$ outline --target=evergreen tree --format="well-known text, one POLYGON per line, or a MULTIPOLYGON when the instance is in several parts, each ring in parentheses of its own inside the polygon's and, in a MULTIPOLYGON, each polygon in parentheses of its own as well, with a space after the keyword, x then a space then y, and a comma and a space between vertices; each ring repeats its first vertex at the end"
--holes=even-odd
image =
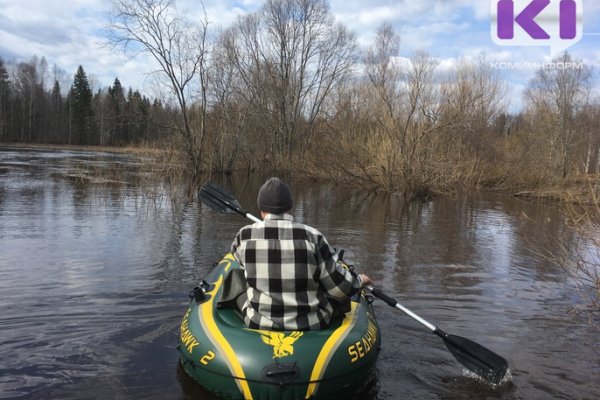
POLYGON ((132 128, 129 132, 128 142, 133 143, 139 142, 147 137, 148 133, 148 126, 150 106, 150 101, 137 90, 133 91, 130 90, 128 94, 129 118, 132 128))
POLYGON ((113 85, 108 90, 109 96, 110 112, 112 119, 111 127, 109 133, 109 143, 113 144, 117 142, 124 132, 125 122, 125 113, 126 101, 123 88, 118 78, 115 78, 113 85))
POLYGON ((55 80, 50 97, 50 120, 49 127, 50 125, 49 140, 53 143, 63 143, 66 141, 64 137, 62 137, 64 124, 64 112, 63 99, 61 93, 61 89, 58 80, 55 80))
POLYGON ((80 64, 75 74, 73 83, 70 91, 71 129, 72 134, 70 143, 75 144, 92 144, 92 133, 93 111, 92 102, 93 96, 86 73, 80 64))

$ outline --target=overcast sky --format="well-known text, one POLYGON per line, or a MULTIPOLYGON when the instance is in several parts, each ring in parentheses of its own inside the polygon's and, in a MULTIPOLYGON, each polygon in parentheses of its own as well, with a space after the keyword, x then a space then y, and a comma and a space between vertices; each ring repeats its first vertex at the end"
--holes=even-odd
MULTIPOLYGON (((153 66, 142 56, 130 58, 104 44, 106 40, 104 36, 110 4, 109 0, 0 0, 0 57, 6 60, 28 60, 33 56, 44 56, 50 65, 55 64, 66 72, 70 80, 79 64, 94 78, 96 86, 109 86, 117 76, 125 87, 133 87, 151 95, 152 81, 147 77, 153 66)), ((330 0, 331 9, 335 17, 356 33, 360 44, 365 47, 371 44, 377 29, 384 22, 391 23, 401 38, 401 55, 408 58, 415 50, 424 50, 440 59, 441 67, 452 65, 458 57, 474 58, 484 52, 491 61, 519 63, 542 63, 551 59, 549 47, 502 47, 495 44, 491 36, 491 0, 330 0)), ((600 0, 577 0, 583 3, 583 39, 568 49, 571 54, 597 69, 600 65, 600 0)), ((264 0, 203 0, 212 30, 229 26, 238 16, 256 11, 264 4, 264 0)), ((531 68, 502 70, 502 74, 511 85, 513 107, 521 102, 520 92, 536 70, 531 68)), ((178 10, 185 10, 187 16, 193 19, 201 16, 201 4, 199 0, 178 0, 178 10)))

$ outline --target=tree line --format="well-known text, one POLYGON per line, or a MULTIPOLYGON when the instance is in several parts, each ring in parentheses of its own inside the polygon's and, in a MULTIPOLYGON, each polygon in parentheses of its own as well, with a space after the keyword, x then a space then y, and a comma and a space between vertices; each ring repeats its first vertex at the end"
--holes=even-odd
POLYGON ((373 187, 424 195, 433 190, 452 190, 462 187, 549 184, 574 176, 600 171, 600 141, 598 133, 600 109, 595 90, 592 69, 565 53, 555 60, 556 65, 576 65, 569 68, 540 68, 523 93, 524 107, 512 114, 508 88, 501 71, 484 56, 474 60, 463 60, 443 69, 439 59, 424 50, 405 57, 400 53, 400 38, 390 24, 381 24, 371 45, 361 50, 355 34, 334 18, 327 0, 267 0, 257 12, 241 16, 230 26, 212 32, 207 17, 189 21, 172 0, 114 0, 108 28, 110 43, 135 56, 142 49, 159 64, 157 79, 168 100, 152 102, 130 89, 126 97, 117 82, 107 90, 99 90, 92 97, 76 77, 67 95, 60 98, 62 114, 47 112, 56 124, 42 124, 36 119, 43 108, 52 111, 54 90, 43 95, 48 104, 38 109, 32 104, 31 88, 22 84, 18 73, 9 81, 2 78, 3 91, 16 93, 2 101, 2 115, 9 115, 10 126, 2 125, 2 140, 36 141, 46 137, 69 139, 68 143, 113 144, 157 142, 176 148, 190 176, 198 182, 200 174, 208 170, 229 173, 235 170, 271 169, 339 180, 347 179, 373 187))
POLYGON ((94 92, 93 86, 83 66, 79 66, 67 88, 62 87, 67 80, 65 72, 54 66, 51 74, 45 58, 35 56, 31 60, 9 63, 0 58, 0 142, 61 144, 80 145, 134 145, 142 143, 151 143, 170 134, 159 125, 172 116, 176 116, 177 111, 165 105, 159 99, 151 100, 136 90, 124 88, 117 77, 109 88, 99 88, 94 92))

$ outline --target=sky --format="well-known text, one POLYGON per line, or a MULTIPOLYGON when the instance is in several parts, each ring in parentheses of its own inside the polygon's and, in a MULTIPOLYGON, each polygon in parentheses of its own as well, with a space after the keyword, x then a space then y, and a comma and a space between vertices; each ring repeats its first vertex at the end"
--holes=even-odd
MULTIPOLYGON (((537 65, 552 60, 549 46, 499 46, 492 38, 492 23, 496 20, 492 10, 497 0, 330 0, 331 11, 336 18, 356 34, 360 45, 365 48, 372 44, 379 26, 385 22, 390 23, 401 37, 401 57, 409 57, 416 51, 424 50, 440 60, 440 68, 448 68, 462 58, 475 59, 484 54, 509 85, 509 96, 512 109, 522 107, 522 91, 533 76, 537 65)), ((67 74, 62 78, 70 81, 79 64, 83 66, 96 88, 110 86, 117 76, 124 87, 134 87, 151 96, 153 84, 150 74, 154 69, 152 61, 143 55, 128 56, 106 44, 106 29, 111 3, 107 0, 0 0, 0 57, 6 61, 28 61, 34 56, 45 57, 51 67, 54 63, 67 74)), ((192 20, 199 21, 202 15, 202 2, 205 7, 211 30, 215 32, 232 24, 239 16, 257 11, 266 0, 197 0, 179 0, 176 7, 192 20)), ((582 26, 581 40, 567 49, 571 55, 600 71, 600 0, 576 0, 583 11, 578 26, 582 26)), ((521 31, 517 25, 515 36, 521 31)))

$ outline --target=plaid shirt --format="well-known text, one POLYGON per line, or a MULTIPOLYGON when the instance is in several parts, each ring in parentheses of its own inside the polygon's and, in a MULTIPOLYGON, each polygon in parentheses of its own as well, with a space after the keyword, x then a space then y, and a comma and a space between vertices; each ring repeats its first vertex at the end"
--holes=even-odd
POLYGON ((246 325, 254 329, 283 330, 317 330, 327 327, 331 319, 333 308, 326 296, 342 300, 351 296, 360 289, 360 278, 337 262, 337 256, 324 237, 318 230, 302 224, 293 222, 293 217, 288 214, 276 215, 268 214, 265 220, 242 228, 235 237, 231 251, 244 267, 248 285, 246 302, 242 308, 246 325))

